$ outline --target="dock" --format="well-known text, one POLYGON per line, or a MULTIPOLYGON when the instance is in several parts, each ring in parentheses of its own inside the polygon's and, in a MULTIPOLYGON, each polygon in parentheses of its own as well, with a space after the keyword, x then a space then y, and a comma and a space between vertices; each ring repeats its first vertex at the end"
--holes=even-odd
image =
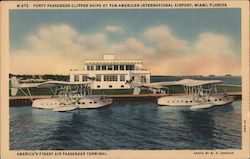
MULTIPOLYGON (((154 101, 156 102, 158 98, 166 96, 176 96, 185 95, 185 93, 181 93, 177 94, 169 94, 171 95, 165 94, 142 94, 136 95, 132 94, 116 95, 107 95, 107 97, 113 98, 113 101, 116 102, 123 102, 130 101, 128 102, 143 101, 154 101)), ((10 96, 9 99, 9 105, 12 106, 31 106, 32 104, 31 98, 32 99, 41 99, 52 98, 56 96, 48 95, 38 95, 36 96, 31 96, 33 97, 25 96, 10 96)), ((242 93, 240 92, 230 92, 226 93, 230 96, 233 96, 235 100, 240 100, 242 96, 242 93)))

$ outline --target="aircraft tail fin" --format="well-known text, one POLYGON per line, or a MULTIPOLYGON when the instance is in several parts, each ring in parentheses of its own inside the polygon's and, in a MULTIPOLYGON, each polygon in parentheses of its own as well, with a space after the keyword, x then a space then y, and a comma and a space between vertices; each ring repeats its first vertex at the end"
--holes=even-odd
POLYGON ((18 90, 19 83, 17 78, 14 76, 11 78, 11 96, 15 96, 17 94, 18 90))
POLYGON ((141 88, 139 87, 134 87, 133 94, 137 95, 140 94, 141 88))

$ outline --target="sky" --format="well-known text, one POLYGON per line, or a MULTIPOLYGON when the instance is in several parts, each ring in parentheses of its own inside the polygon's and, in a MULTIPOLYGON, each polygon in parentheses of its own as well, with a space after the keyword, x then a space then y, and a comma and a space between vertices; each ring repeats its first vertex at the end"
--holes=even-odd
POLYGON ((145 67, 149 69, 152 75, 223 75, 228 74, 237 75, 241 75, 241 20, 240 9, 235 8, 227 9, 124 9, 120 10, 114 9, 109 9, 49 10, 11 10, 9 15, 10 19, 9 23, 10 31, 10 73, 19 74, 69 74, 69 69, 83 69, 83 63, 85 59, 98 59, 102 58, 104 54, 114 54, 117 59, 142 59, 145 67))

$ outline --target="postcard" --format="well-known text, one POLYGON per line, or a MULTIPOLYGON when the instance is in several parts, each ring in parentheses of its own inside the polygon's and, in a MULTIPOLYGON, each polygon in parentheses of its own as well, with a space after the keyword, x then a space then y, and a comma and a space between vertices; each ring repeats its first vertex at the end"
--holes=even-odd
POLYGON ((115 159, 184 158, 215 159, 224 158, 249 158, 249 77, 249 1, 76 1, 72 2, 64 1, 14 1, 1 3, 1 103, 1 159, 57 159, 61 158, 74 159, 115 159))

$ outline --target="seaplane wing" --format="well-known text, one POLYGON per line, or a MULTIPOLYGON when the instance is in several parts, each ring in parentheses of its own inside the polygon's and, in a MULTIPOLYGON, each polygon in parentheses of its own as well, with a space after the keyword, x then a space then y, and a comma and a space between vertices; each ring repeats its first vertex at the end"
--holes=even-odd
POLYGON ((46 81, 48 82, 44 82, 36 85, 35 87, 37 88, 41 88, 52 87, 60 86, 71 85, 69 86, 80 85, 89 84, 92 82, 73 82, 59 81, 46 81))
POLYGON ((182 80, 174 82, 176 83, 176 85, 188 86, 191 87, 204 85, 213 84, 219 84, 223 82, 220 80, 200 80, 188 79, 184 79, 182 80))
POLYGON ((186 86, 191 87, 204 85, 211 84, 219 84, 223 82, 220 80, 201 80, 187 79, 183 79, 183 80, 168 82, 157 82, 145 84, 134 84, 134 86, 141 87, 147 87, 164 86, 186 86))
POLYGON ((142 84, 137 85, 139 84, 135 84, 135 86, 148 87, 164 86, 169 86, 176 85, 176 83, 174 82, 156 82, 152 83, 142 84))
POLYGON ((17 94, 18 89, 22 89, 37 88, 50 88, 60 86, 76 86, 90 84, 92 83, 90 81, 78 82, 74 82, 58 81, 48 81, 40 83, 19 83, 16 77, 12 77, 11 80, 11 87, 10 85, 11 91, 11 95, 13 96, 17 94))
POLYGON ((18 79, 14 77, 11 80, 11 88, 43 88, 52 87, 68 85, 81 85, 88 84, 92 83, 88 81, 80 82, 74 82, 58 81, 48 81, 40 83, 20 83, 16 80, 18 79))

